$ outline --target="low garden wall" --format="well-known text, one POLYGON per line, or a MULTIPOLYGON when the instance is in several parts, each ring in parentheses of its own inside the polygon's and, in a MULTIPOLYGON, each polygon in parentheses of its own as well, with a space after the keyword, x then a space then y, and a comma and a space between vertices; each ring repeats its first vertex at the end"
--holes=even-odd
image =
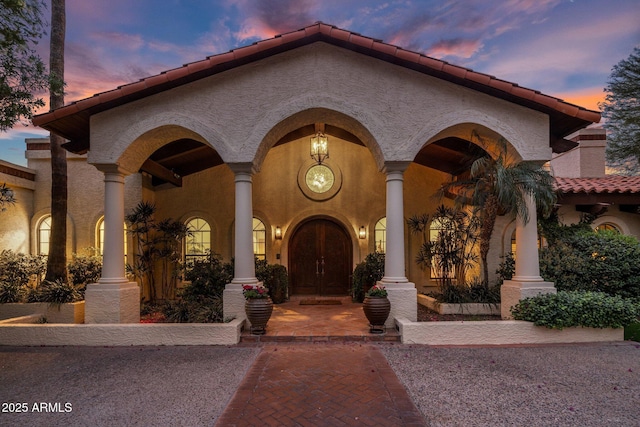
POLYGON ((239 343, 241 331, 244 320, 235 319, 228 323, 215 324, 189 323, 125 324, 12 324, 0 323, 0 345, 19 346, 52 346, 59 345, 82 346, 134 346, 147 345, 151 346, 166 345, 233 345, 239 343))
POLYGON ((451 345, 502 345, 576 343, 624 341, 624 328, 611 329, 602 329, 575 327, 560 330, 537 326, 530 322, 510 320, 488 321, 452 321, 430 322, 412 322, 404 318, 397 318, 396 323, 404 344, 451 345))
POLYGON ((60 305, 54 306, 48 303, 4 303, 0 304, 0 320, 4 320, 19 317, 33 315, 37 315, 46 319, 47 323, 75 323, 77 324, 84 323, 85 305, 84 301, 72 303, 65 303, 60 305))
POLYGON ((501 304, 492 304, 488 303, 484 304, 480 303, 450 304, 444 303, 440 303, 434 298, 422 294, 418 294, 418 303, 440 314, 454 314, 477 315, 501 315, 501 304))

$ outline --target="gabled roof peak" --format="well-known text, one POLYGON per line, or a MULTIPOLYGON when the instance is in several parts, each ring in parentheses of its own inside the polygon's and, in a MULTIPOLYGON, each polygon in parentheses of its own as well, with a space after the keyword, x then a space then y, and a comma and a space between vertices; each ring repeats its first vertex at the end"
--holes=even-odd
POLYGON ((53 111, 36 116, 33 123, 71 140, 70 151, 81 152, 88 150, 89 126, 89 117, 94 114, 194 81, 270 56, 320 41, 347 49, 448 81, 548 114, 550 118, 552 143, 570 133, 600 120, 600 113, 582 108, 559 99, 528 88, 431 57, 325 23, 318 21, 308 26, 218 54, 127 84, 119 86, 115 89, 99 93, 85 99, 79 100, 53 111))

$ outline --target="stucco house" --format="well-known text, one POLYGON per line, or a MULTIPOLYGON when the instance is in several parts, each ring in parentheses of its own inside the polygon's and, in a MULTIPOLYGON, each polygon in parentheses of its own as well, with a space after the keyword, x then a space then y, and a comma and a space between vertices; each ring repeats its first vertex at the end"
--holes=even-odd
MULTIPOLYGON (((405 218, 418 213, 433 212, 438 202, 431 197, 442 183, 466 171, 474 157, 497 149, 497 141, 507 140, 510 154, 524 162, 550 163, 555 172, 574 169, 577 158, 585 157, 585 165, 567 175, 567 179, 583 179, 590 165, 601 161, 588 158, 586 146, 607 143, 603 130, 583 130, 600 119, 600 114, 486 74, 466 69, 321 22, 199 61, 104 92, 36 117, 33 123, 68 138, 69 164, 69 253, 88 247, 101 247, 104 264, 102 280, 87 287, 85 323, 123 323, 139 321, 140 288, 125 277, 125 254, 133 250, 123 231, 125 213, 142 200, 156 204, 157 217, 179 219, 194 229, 193 245, 185 244, 185 257, 196 256, 203 247, 235 261, 234 278, 223 294, 225 316, 244 317, 242 284, 255 284, 254 255, 287 266, 290 276, 289 295, 347 295, 354 266, 375 250, 386 252, 384 282, 392 302, 391 325, 395 316, 416 320, 416 293, 433 282, 428 271, 421 270, 413 261, 420 242, 406 231, 405 218), (310 158, 311 141, 328 144, 328 157, 310 158), (477 137, 490 144, 480 148, 477 137)), ((45 252, 50 184, 47 139, 27 140, 28 168, 0 162, 0 178, 15 190, 19 203, 3 214, 0 226, 1 248, 34 253, 45 252)), ((490 256, 493 272, 502 254, 510 250, 515 230, 517 258, 515 278, 503 286, 503 305, 511 305, 524 296, 553 290, 553 283, 544 282, 539 273, 535 209, 529 209, 533 219, 526 224, 499 217, 490 256)), ((630 202, 602 201, 607 198, 563 199, 561 211, 570 222, 583 209, 605 208, 623 233, 640 235, 637 213, 637 182, 630 202)), ((580 192, 579 183, 563 181, 571 194, 580 192)))

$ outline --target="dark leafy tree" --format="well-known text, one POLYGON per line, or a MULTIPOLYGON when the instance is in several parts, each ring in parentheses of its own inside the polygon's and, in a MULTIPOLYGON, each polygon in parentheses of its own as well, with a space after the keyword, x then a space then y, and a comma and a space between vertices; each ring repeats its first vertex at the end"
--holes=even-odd
POLYGON ((30 119, 36 109, 45 106, 43 99, 34 95, 47 89, 49 82, 44 63, 34 49, 44 32, 41 13, 44 3, 38 0, 0 0, 0 132, 9 129, 22 119, 30 119))
POLYGON ((608 132, 607 160, 616 165, 626 166, 627 171, 637 172, 640 159, 640 48, 636 47, 628 58, 621 61, 613 67, 605 92, 607 93, 605 102, 599 105, 606 120, 604 125, 608 132))
POLYGON ((15 199, 13 190, 12 190, 4 183, 0 185, 0 212, 5 211, 7 206, 7 205, 11 205, 15 204, 16 200, 15 199))

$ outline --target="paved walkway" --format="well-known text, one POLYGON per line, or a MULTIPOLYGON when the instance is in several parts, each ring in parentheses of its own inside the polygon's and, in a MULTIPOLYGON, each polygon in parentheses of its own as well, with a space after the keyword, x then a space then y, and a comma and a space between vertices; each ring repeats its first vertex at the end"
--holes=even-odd
POLYGON ((424 420, 377 346, 353 344, 266 344, 233 398, 215 426, 349 426, 353 425, 376 426, 426 426, 424 420))

